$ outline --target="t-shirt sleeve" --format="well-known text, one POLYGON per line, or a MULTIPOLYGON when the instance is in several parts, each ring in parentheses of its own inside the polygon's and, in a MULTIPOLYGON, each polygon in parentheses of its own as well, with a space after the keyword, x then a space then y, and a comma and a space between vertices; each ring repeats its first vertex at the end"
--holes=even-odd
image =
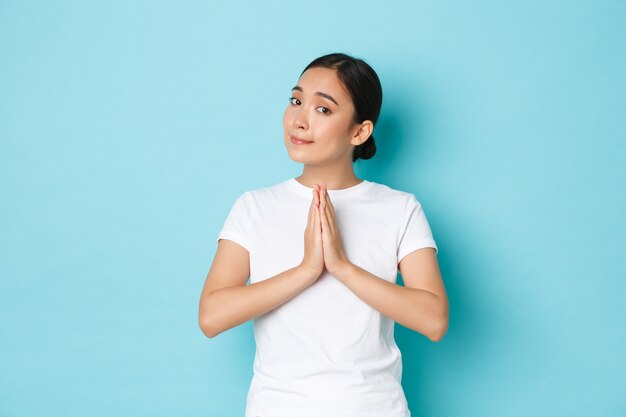
POLYGON ((403 220, 400 231, 400 238, 398 246, 397 256, 398 264, 405 256, 414 251, 426 247, 434 247, 437 254, 438 249, 432 234, 430 226, 422 206, 414 195, 411 195, 403 217, 403 220))
POLYGON ((250 230, 251 216, 251 210, 249 206, 249 192, 245 192, 238 197, 232 206, 224 222, 221 230, 218 235, 217 240, 224 239, 232 240, 240 245, 250 252, 251 248, 250 230))

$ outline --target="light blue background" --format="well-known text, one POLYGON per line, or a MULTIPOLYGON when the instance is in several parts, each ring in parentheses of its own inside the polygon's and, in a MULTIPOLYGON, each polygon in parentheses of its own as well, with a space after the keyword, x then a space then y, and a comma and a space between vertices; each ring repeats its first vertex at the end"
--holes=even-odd
POLYGON ((255 353, 251 321, 208 340, 196 324, 199 296, 216 247, 215 239, 234 199, 244 191, 298 176, 302 167, 289 159, 282 141, 282 115, 301 70, 315 57, 339 50, 363 58, 377 70, 383 85, 383 110, 375 132, 379 150, 373 159, 356 163, 357 176, 415 193, 423 205, 440 250, 439 259, 451 306, 449 332, 439 344, 396 324, 396 338, 404 356, 403 384, 413 416, 625 416, 626 335, 624 298, 626 294, 626 51, 626 6, 623 1, 311 2, 3 1, 0 5, 0 416, 242 416, 255 353))

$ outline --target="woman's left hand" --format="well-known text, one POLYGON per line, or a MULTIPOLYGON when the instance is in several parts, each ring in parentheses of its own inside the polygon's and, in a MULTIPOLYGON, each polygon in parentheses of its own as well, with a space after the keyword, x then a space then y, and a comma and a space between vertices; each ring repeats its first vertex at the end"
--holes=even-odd
POLYGON ((338 228, 335 221, 335 214, 334 209, 325 185, 317 185, 315 187, 319 194, 319 206, 322 229, 322 235, 323 251, 325 266, 329 273, 335 275, 344 268, 351 265, 344 252, 338 228))

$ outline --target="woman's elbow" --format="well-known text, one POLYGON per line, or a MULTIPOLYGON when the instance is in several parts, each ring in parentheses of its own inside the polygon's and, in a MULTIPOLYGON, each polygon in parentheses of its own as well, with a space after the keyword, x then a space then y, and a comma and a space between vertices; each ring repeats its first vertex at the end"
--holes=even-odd
POLYGON ((198 324, 203 334, 209 338, 212 338, 216 336, 215 332, 212 329, 209 324, 205 321, 199 320, 198 324))
POLYGON ((448 324, 447 320, 443 321, 437 325, 429 337, 431 341, 436 342, 437 342, 441 341, 447 332, 448 324))
POLYGON ((209 338, 212 338, 216 336, 216 333, 214 329, 213 323, 213 319, 209 316, 208 311, 208 307, 205 302, 200 304, 198 315, 198 324, 203 334, 209 338))
POLYGON ((434 342, 438 342, 441 341, 447 332, 449 323, 449 315, 447 303, 443 305, 442 311, 443 310, 434 324, 429 339, 434 342))

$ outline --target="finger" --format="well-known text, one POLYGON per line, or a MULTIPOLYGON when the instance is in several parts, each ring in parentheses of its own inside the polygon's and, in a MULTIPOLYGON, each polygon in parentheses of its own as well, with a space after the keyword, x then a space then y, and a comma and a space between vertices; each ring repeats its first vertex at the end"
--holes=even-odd
POLYGON ((322 193, 324 200, 324 213, 328 230, 333 234, 334 234, 335 230, 334 223, 334 219, 332 219, 328 202, 328 192, 326 188, 326 185, 323 185, 323 189, 322 193))
POLYGON ((326 202, 324 205, 324 216, 328 230, 334 235, 335 231, 334 223, 331 218, 329 205, 326 202))
POLYGON ((332 227, 334 231, 335 221, 334 208, 330 199, 330 195, 329 195, 327 190, 325 190, 325 200, 327 208, 328 208, 327 215, 332 227))
POLYGON ((335 220, 335 216, 334 205, 333 205, 329 194, 327 194, 327 196, 326 200, 328 205, 330 209, 330 216, 332 219, 334 224, 335 220))
POLYGON ((320 218, 320 222, 322 225, 322 235, 328 231, 328 224, 326 221, 326 214, 323 207, 321 207, 319 208, 320 218))
POLYGON ((319 212, 319 208, 320 207, 316 206, 314 208, 314 219, 313 223, 315 232, 316 237, 318 233, 317 233, 320 228, 319 212))
POLYGON ((317 206, 316 213, 317 211, 316 220, 316 236, 320 236, 323 234, 324 230, 323 222, 321 213, 321 209, 317 206))
POLYGON ((309 206, 308 217, 308 224, 312 223, 314 221, 314 217, 315 213, 314 214, 315 204, 315 192, 314 190, 313 194, 310 207, 309 206))
MULTIPOLYGON (((322 200, 319 206, 320 218, 323 232, 328 230, 328 226, 326 216, 325 205, 324 201, 322 200)), ((323 199, 323 192, 322 194, 322 199, 323 199)))
POLYGON ((315 187, 316 203, 319 206, 321 202, 321 191, 320 187, 316 185, 315 187))
POLYGON ((315 231, 321 231, 322 229, 322 221, 320 218, 320 211, 319 200, 320 196, 318 191, 316 188, 315 193, 315 223, 315 231))

